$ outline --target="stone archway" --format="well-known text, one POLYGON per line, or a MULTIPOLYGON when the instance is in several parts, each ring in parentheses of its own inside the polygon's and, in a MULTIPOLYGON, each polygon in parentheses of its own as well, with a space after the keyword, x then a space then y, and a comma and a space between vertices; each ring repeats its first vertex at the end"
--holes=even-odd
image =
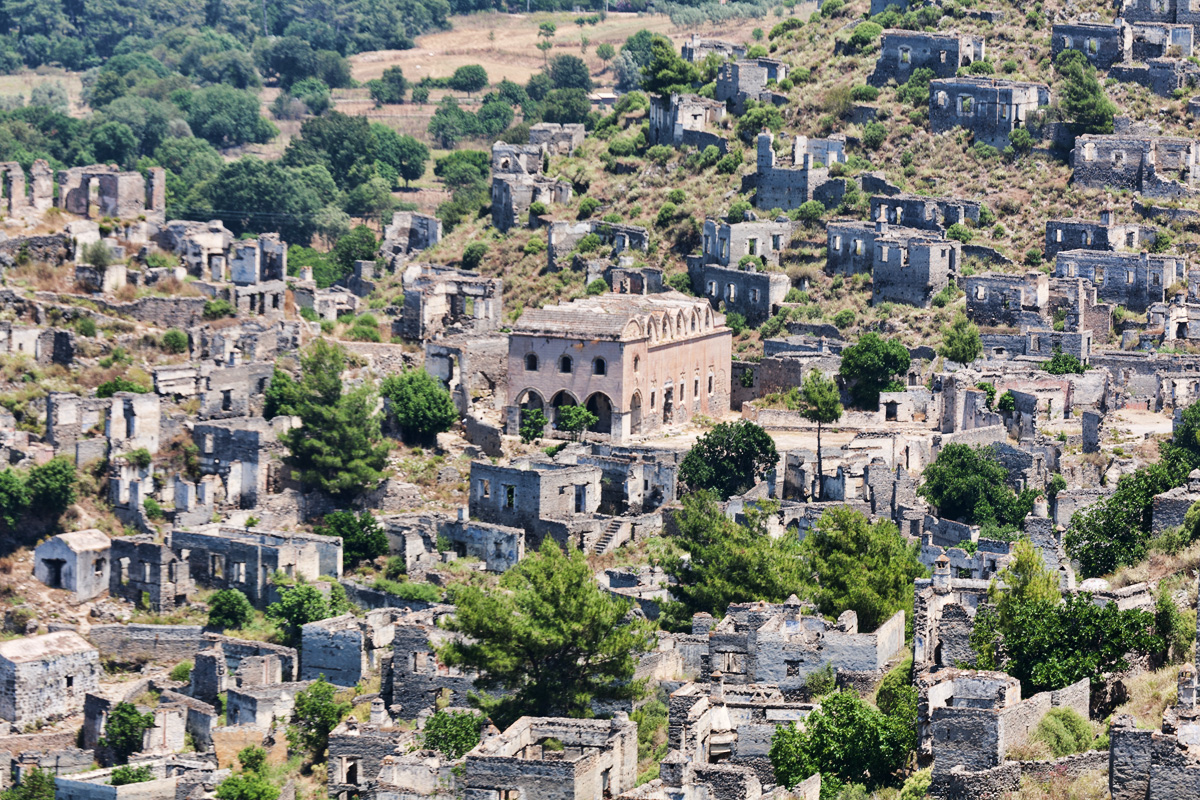
POLYGON ((613 406, 609 397, 600 391, 591 395, 586 402, 586 409, 597 417, 597 422, 587 429, 592 433, 610 434, 612 430, 613 418, 613 406))
POLYGON ((551 399, 550 404, 552 411, 550 415, 552 424, 557 430, 559 423, 559 409, 572 406, 578 406, 579 404, 575 397, 569 392, 565 390, 560 390, 551 399))
POLYGON ((642 433, 642 400, 640 392, 635 391, 631 399, 629 408, 630 418, 630 433, 634 435, 642 433))

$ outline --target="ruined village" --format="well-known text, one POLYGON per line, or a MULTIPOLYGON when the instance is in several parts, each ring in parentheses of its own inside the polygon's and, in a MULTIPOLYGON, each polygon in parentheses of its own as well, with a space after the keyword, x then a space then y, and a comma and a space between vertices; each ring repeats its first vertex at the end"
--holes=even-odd
POLYGON ((43 14, 0 0, 0 677, 0 800, 1188 800, 1200 797, 1200 130, 1200 17, 1177 0, 1035 3, 882 0, 512 6, 422 2, 136 4, 115 0, 112 27, 93 3, 44 0, 43 14))

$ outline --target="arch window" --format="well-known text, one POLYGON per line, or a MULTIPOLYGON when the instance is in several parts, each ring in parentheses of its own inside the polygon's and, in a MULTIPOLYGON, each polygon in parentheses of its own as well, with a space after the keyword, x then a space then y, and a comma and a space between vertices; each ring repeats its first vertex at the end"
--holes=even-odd
POLYGON ((633 369, 634 373, 638 373, 640 370, 640 356, 635 355, 633 359, 633 369))
POLYGON ((565 355, 560 357, 559 362, 559 373, 568 374, 573 371, 573 359, 569 356, 565 355))
POLYGON ((525 356, 525 371, 537 371, 539 367, 539 360, 537 355, 533 353, 530 353, 525 356))
POLYGON ((601 358, 595 358, 593 361, 593 374, 599 376, 605 376, 607 373, 607 367, 605 359, 601 358))

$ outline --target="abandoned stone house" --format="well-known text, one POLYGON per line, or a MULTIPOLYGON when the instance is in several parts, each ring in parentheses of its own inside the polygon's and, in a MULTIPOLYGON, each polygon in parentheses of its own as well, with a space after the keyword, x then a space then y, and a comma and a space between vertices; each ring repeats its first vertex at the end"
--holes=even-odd
POLYGON ((270 421, 259 417, 244 417, 194 423, 192 432, 193 440, 199 449, 198 459, 202 475, 214 475, 221 479, 224 491, 224 505, 234 508, 254 508, 267 497, 269 476, 273 462, 271 456, 282 451, 282 446, 278 441, 278 433, 290 427, 291 418, 277 417, 270 421))
POLYGON ((876 237, 899 236, 913 238, 923 236, 923 232, 913 228, 891 226, 885 222, 831 221, 826 225, 827 241, 827 268, 835 274, 850 275, 861 273, 871 274, 874 262, 876 237))
POLYGON ((240 529, 214 524, 191 530, 173 530, 168 543, 177 556, 187 563, 190 577, 200 587, 215 589, 238 588, 255 606, 264 607, 271 599, 271 575, 279 570, 290 578, 314 582, 323 577, 340 578, 342 573, 342 543, 341 538, 302 533, 240 529))
POLYGON ((719 680, 726 684, 774 684, 785 693, 800 691, 808 674, 829 666, 847 679, 859 678, 871 682, 881 676, 884 664, 904 646, 904 612, 898 612, 871 633, 859 632, 856 613, 845 612, 836 623, 804 613, 804 608, 794 596, 783 604, 753 603, 731 604, 723 619, 714 626, 711 615, 699 614, 693 620, 693 633, 708 635, 708 654, 702 662, 700 681, 719 680))
POLYGON ((699 63, 704 61, 710 53, 714 53, 723 59, 740 59, 745 55, 746 49, 744 45, 722 40, 701 37, 699 34, 693 34, 681 44, 681 57, 686 61, 693 63, 699 63))
POLYGON ((516 323, 509 339, 507 428, 516 432, 522 409, 542 409, 556 423, 556 409, 565 405, 583 405, 599 419, 591 430, 621 440, 690 419, 696 414, 714 414, 728 406, 731 334, 722 317, 706 302, 671 291, 653 295, 604 294, 553 306, 527 310, 516 323))
POLYGON ((544 146, 547 152, 557 155, 570 156, 583 141, 586 135, 585 125, 578 123, 561 124, 546 122, 531 125, 529 133, 529 145, 544 146))
POLYGON ((182 220, 172 220, 166 224, 160 233, 160 242, 163 247, 178 255, 190 275, 201 280, 223 282, 227 280, 227 254, 236 237, 218 219, 205 223, 182 220))
POLYGON ((537 201, 546 205, 558 205, 570 203, 572 188, 570 182, 549 178, 542 173, 545 148, 540 145, 509 145, 503 142, 496 142, 492 149, 492 184, 491 193, 493 225, 502 232, 516 226, 524 224, 531 205, 537 201))
POLYGON ((958 69, 985 58, 984 38, 962 35, 955 31, 930 33, 895 29, 887 29, 882 34, 880 52, 874 71, 868 80, 871 85, 881 87, 892 81, 902 85, 907 82, 915 69, 931 69, 935 78, 954 78, 958 69))
POLYGON ((389 608, 369 611, 362 618, 347 614, 302 625, 302 641, 301 680, 316 680, 322 677, 329 682, 341 686, 356 686, 379 668, 380 656, 393 643, 394 623, 403 617, 404 611, 389 608))
POLYGON ((312 681, 299 681, 259 685, 231 687, 227 688, 225 705, 227 721, 230 726, 245 726, 262 731, 270 731, 279 723, 290 723, 294 713, 296 695, 310 687, 312 681))
POLYGON ((160 167, 149 168, 149 182, 138 172, 122 172, 112 165, 94 165, 67 169, 58 173, 58 206, 67 212, 87 218, 103 217, 128 218, 143 216, 154 221, 163 222, 165 211, 165 170, 160 167))
POLYGON ((1115 65, 1109 70, 1109 77, 1114 80, 1129 83, 1136 83, 1149 89, 1156 94, 1163 97, 1173 97, 1175 91, 1193 89, 1200 84, 1200 67, 1187 59, 1173 58, 1151 58, 1142 63, 1126 63, 1115 65))
POLYGON ((614 259, 619 259, 627 253, 632 255, 633 251, 646 252, 649 244, 649 232, 644 227, 593 220, 572 221, 557 220, 550 223, 547 229, 547 266, 551 271, 566 267, 579 269, 579 258, 571 264, 560 263, 577 248, 585 237, 593 235, 600 239, 600 248, 596 251, 610 268, 614 259))
POLYGON ((775 313, 783 302, 791 286, 789 276, 783 272, 769 272, 753 264, 747 264, 743 269, 735 266, 726 267, 711 263, 689 263, 689 274, 694 290, 709 300, 713 307, 725 313, 740 313, 752 327, 762 324, 775 313))
POLYGON ((921 230, 941 232, 953 225, 959 223, 978 225, 981 207, 980 203, 951 197, 937 198, 906 194, 874 195, 870 201, 870 219, 879 222, 886 222, 889 226, 906 227, 921 230))
POLYGON ((408 612, 397 621, 393 632, 392 652, 381 656, 381 696, 394 719, 414 719, 425 709, 434 707, 436 701, 444 694, 449 695, 449 706, 466 706, 469 692, 474 690, 474 676, 459 669, 441 664, 436 657, 437 649, 453 638, 453 634, 439 626, 438 621, 455 611, 453 606, 439 605, 424 610, 408 612))
POLYGON ((506 379, 508 348, 507 334, 494 333, 486 336, 463 334, 443 337, 425 343, 424 367, 429 374, 439 379, 448 390, 460 414, 467 415, 475 407, 499 410, 503 407, 503 386, 506 379))
POLYGON ((753 219, 732 223, 720 219, 706 218, 703 230, 702 257, 704 264, 715 264, 723 267, 740 266, 742 258, 750 256, 761 260, 762 265, 779 266, 782 252, 790 247, 795 223, 782 214, 778 219, 762 221, 753 219))
POLYGON ((1144 22, 1128 25, 1132 33, 1132 52, 1130 60, 1141 61, 1159 58, 1187 58, 1193 55, 1195 31, 1192 24, 1176 24, 1144 22))
POLYGON ((1086 134, 1077 137, 1071 156, 1072 182, 1077 185, 1092 188, 1126 189, 1156 198, 1186 197, 1195 191, 1200 174, 1197 168, 1197 147, 1192 138, 1086 134))
POLYGON ((744 113, 746 100, 766 100, 773 103, 773 94, 767 90, 769 86, 784 80, 787 75, 788 68, 785 63, 776 59, 762 57, 758 58, 724 62, 718 70, 714 97, 718 102, 731 104, 736 114, 744 113))
POLYGON ((101 594, 108 588, 110 561, 110 539, 101 531, 94 528, 51 536, 35 547, 33 573, 35 578, 50 588, 62 589, 73 593, 72 601, 76 603, 84 602, 101 594))
POLYGON ((522 460, 505 467, 475 460, 471 466, 469 505, 471 517, 483 522, 524 529, 532 534, 541 530, 540 522, 552 519, 570 519, 576 516, 589 517, 598 512, 601 498, 601 470, 597 466, 560 464, 552 462, 530 462, 522 460))
POLYGON ((420 734, 415 731, 404 731, 394 726, 380 699, 372 700, 370 722, 360 722, 351 715, 331 732, 328 742, 328 760, 327 789, 329 797, 341 800, 364 796, 383 800, 388 791, 379 784, 387 783, 399 790, 420 790, 424 787, 389 770, 386 780, 381 774, 386 760, 391 767, 398 755, 416 749, 420 743, 420 734))
POLYGON ((387 260, 392 271, 396 272, 402 267, 408 255, 430 248, 441 240, 443 233, 442 221, 436 217, 407 211, 398 211, 393 213, 391 223, 384 227, 383 240, 380 249, 380 256, 387 260))
POLYGON ((1058 253, 1055 262, 1055 278, 1080 278, 1090 281, 1096 288, 1097 298, 1117 304, 1139 313, 1146 311, 1152 304, 1164 302, 1166 290, 1172 285, 1186 281, 1187 263, 1183 256, 1167 254, 1108 252, 1089 250, 1069 250, 1058 253))
POLYGON ((929 307, 934 296, 947 286, 952 277, 956 276, 961 262, 961 243, 956 240, 930 236, 909 236, 890 232, 875 237, 872 270, 873 294, 871 303, 896 302, 919 307, 929 307))
POLYGON ((1101 211, 1100 221, 1072 218, 1047 220, 1046 225, 1044 257, 1049 260, 1063 250, 1138 251, 1152 245, 1156 238, 1155 227, 1130 223, 1122 224, 1114 222, 1111 210, 1101 211))
POLYGON ((976 139, 999 149, 1008 147, 1012 130, 1027 125, 1039 108, 1049 104, 1049 88, 1043 84, 1012 81, 981 77, 948 78, 930 81, 930 122, 932 133, 942 133, 961 127, 971 131, 976 139))
POLYGON ((1188 25, 1194 28, 1200 21, 1200 16, 1190 3, 1179 0, 1122 0, 1120 7, 1121 18, 1130 23, 1143 23, 1188 25))
POLYGON ((1092 65, 1101 70, 1107 70, 1115 64, 1128 60, 1133 53, 1133 37, 1131 28, 1119 22, 1115 24, 1085 23, 1059 23, 1052 26, 1051 55, 1055 60, 1062 51, 1074 50, 1083 54, 1092 65))
POLYGON ((715 125, 725 118, 727 106, 723 103, 693 94, 672 93, 668 96, 655 94, 650 96, 649 123, 649 141, 651 145, 664 145, 678 148, 685 145, 701 150, 710 145, 715 146, 723 155, 729 147, 725 138, 709 131, 709 127, 715 125))
MULTIPOLYGON (((1059 691, 1039 693, 1023 699, 1020 681, 1004 673, 951 669, 917 674, 915 681, 918 692, 918 750, 933 757, 933 785, 930 792, 935 796, 955 796, 959 793, 949 788, 968 780, 971 774, 993 781, 1012 780, 1011 772, 991 772, 1003 765, 1010 751, 1030 743, 1040 720, 1053 708, 1070 708, 1087 720, 1090 714, 1090 686, 1086 678, 1059 691)), ((1002 788, 1012 791, 1019 788, 1019 770, 1016 786, 1002 788)))
POLYGON ((844 137, 834 136, 827 139, 810 139, 801 135, 794 138, 792 148, 792 167, 777 166, 773 133, 763 132, 757 136, 756 173, 752 181, 756 191, 753 202, 757 208, 791 210, 814 198, 829 208, 838 205, 845 192, 846 182, 841 178, 831 179, 828 168, 833 162, 845 162, 844 137))
POLYGON ((421 341, 436 338, 444 334, 465 333, 487 333, 499 327, 502 313, 503 281, 498 278, 486 278, 477 273, 429 264, 413 264, 406 269, 403 276, 404 292, 404 304, 401 310, 400 333, 404 338, 421 341))
POLYGON ((1015 328, 1042 327, 1046 324, 1046 312, 1049 302, 1049 277, 1040 271, 1033 270, 1021 275, 997 273, 984 273, 965 277, 963 287, 966 294, 966 312, 969 319, 976 324, 986 326, 1010 326, 1015 328))
POLYGON ((0 643, 0 717, 20 727, 74 713, 82 709, 85 694, 98 689, 102 670, 98 650, 73 631, 59 631, 0 643))
POLYGON ((195 589, 190 577, 188 561, 178 555, 167 545, 156 542, 151 536, 123 537, 113 540, 110 552, 111 566, 108 586, 110 597, 123 599, 135 605, 147 604, 152 611, 169 612, 187 604, 189 595, 195 589))
POLYGON ((478 800, 499 800, 510 797, 519 797, 525 800, 589 800, 602 797, 615 797, 634 787, 637 775, 637 727, 623 712, 613 719, 582 719, 522 717, 497 736, 490 738, 466 754, 460 786, 468 797, 478 800), (555 740, 553 747, 547 747, 548 740, 555 740))
MULTIPOLYGON (((1195 304, 1182 302, 1183 297, 1178 295, 1170 302, 1156 303, 1149 306, 1146 330, 1147 338, 1161 332, 1162 342, 1168 342, 1200 338, 1200 308, 1195 304)), ((1170 397, 1173 393, 1176 398, 1171 404, 1190 405, 1192 400, 1184 401, 1184 393, 1174 393, 1167 389, 1166 395, 1156 393, 1156 397, 1170 397)))
POLYGON ((72 332, 64 330, 47 329, 29 326, 15 325, 10 321, 0 322, 0 353, 13 355, 24 354, 39 364, 55 363, 65 365, 70 365, 74 361, 75 346, 72 332))
POLYGON ((293 648, 256 641, 234 639, 223 634, 207 633, 205 647, 196 653, 187 692, 193 698, 206 703, 219 703, 219 696, 231 688, 270 686, 294 680, 299 654, 293 648))

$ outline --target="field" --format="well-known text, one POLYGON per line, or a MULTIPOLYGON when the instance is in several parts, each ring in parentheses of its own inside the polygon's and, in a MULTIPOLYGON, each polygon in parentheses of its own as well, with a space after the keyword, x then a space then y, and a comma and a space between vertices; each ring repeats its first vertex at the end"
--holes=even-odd
POLYGON ((81 73, 71 72, 59 68, 43 67, 36 70, 23 70, 17 74, 0 75, 0 97, 19 95, 28 103, 32 90, 37 86, 58 82, 66 89, 71 105, 71 113, 82 117, 86 112, 80 101, 82 86, 81 73))
MULTIPOLYGON (((493 83, 505 78, 523 84, 543 67, 546 59, 536 48, 540 23, 551 22, 557 26, 554 47, 547 55, 570 54, 583 57, 599 85, 611 85, 611 73, 600 74, 604 64, 595 54, 595 46, 605 41, 617 48, 630 36, 642 29, 665 35, 678 45, 693 33, 744 42, 755 27, 770 28, 775 19, 739 20, 687 30, 675 28, 667 16, 612 12, 603 22, 581 28, 573 22, 580 15, 572 13, 540 13, 525 15, 492 13, 452 17, 452 30, 427 34, 417 38, 415 48, 404 51, 376 51, 351 57, 353 77, 362 82, 379 77, 387 67, 400 66, 409 80, 415 82, 426 76, 447 77, 462 65, 481 64, 493 83), (587 53, 580 53, 580 35, 590 39, 587 53)), ((806 17, 810 9, 798 6, 797 11, 806 17)))

